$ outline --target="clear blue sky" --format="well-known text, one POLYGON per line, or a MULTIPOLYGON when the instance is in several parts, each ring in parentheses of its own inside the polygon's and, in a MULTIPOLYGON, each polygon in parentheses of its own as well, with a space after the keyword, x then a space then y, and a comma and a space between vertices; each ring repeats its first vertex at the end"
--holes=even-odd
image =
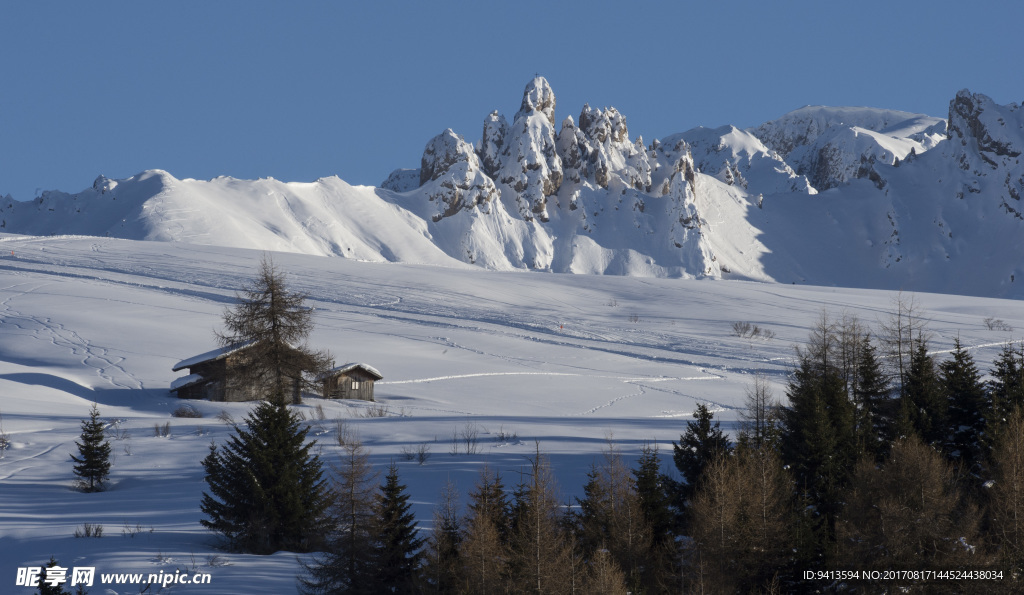
POLYGON ((557 96, 557 119, 578 115, 582 104, 617 107, 627 118, 631 133, 649 140, 698 126, 753 126, 806 104, 867 105, 945 116, 954 93, 964 86, 1005 103, 1024 101, 1023 2, 883 2, 764 1, 752 2, 530 2, 350 2, 190 1, 54 2, 0 1, 0 193, 28 201, 41 189, 83 190, 100 174, 120 179, 156 167, 182 178, 267 177, 301 182, 335 174, 353 184, 379 184, 394 167, 418 167, 424 144, 448 126, 474 143, 480 136, 484 117, 495 108, 512 120, 524 86, 537 71, 549 79, 557 96))

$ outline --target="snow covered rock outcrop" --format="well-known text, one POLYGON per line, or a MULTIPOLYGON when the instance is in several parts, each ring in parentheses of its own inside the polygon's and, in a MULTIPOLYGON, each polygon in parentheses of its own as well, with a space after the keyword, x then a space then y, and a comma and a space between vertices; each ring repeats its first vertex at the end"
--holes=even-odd
POLYGON ((731 186, 735 185, 749 191, 761 194, 789 193, 816 194, 816 190, 809 182, 806 176, 797 174, 779 153, 769 148, 752 133, 732 126, 724 126, 716 129, 696 128, 679 135, 666 138, 665 143, 681 138, 689 144, 696 169, 705 174, 710 175, 731 186))
POLYGON ((499 195, 493 180, 483 173, 478 157, 472 146, 449 128, 429 141, 424 151, 420 172, 420 185, 428 201, 436 204, 436 210, 432 215, 432 220, 437 221, 455 214, 464 209, 472 209, 478 207, 486 211, 490 202, 496 199, 499 195))
MULTIPOLYGON (((500 158, 501 167, 497 174, 508 208, 526 221, 533 221, 535 217, 543 222, 548 220, 547 197, 556 193, 561 185, 563 176, 562 165, 556 149, 554 122, 555 96, 548 82, 542 77, 536 77, 526 87, 521 105, 508 132, 504 137, 500 158)), ((500 129, 501 121, 495 125, 500 129)))
MULTIPOLYGON (((806 176, 813 187, 820 191, 843 185, 853 179, 870 176, 874 163, 892 165, 913 153, 920 154, 932 148, 945 137, 945 123, 942 119, 906 112, 865 108, 837 108, 818 106, 808 106, 789 113, 780 118, 749 130, 769 148, 775 151, 800 175, 806 176)), ((878 179, 875 185, 884 185, 878 179)))
MULTIPOLYGON (((1024 168, 1021 164, 1021 154, 1024 149, 1024 111, 1019 104, 1013 103, 1003 106, 998 105, 985 95, 970 93, 967 89, 959 91, 950 104, 949 117, 949 138, 952 144, 950 156, 969 178, 962 186, 965 192, 979 194, 984 186, 994 186, 992 191, 1000 195, 1002 207, 1019 218, 1024 218, 1024 208, 1020 203, 1024 190, 1024 168), (982 178, 995 178, 990 183, 982 178)), ((957 196, 962 198, 964 192, 960 191, 957 196)))

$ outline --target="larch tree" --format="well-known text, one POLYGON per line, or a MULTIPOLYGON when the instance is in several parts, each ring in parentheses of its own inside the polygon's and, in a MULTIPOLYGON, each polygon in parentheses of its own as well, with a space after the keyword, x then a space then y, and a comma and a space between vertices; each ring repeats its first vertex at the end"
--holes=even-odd
POLYGON ((249 393, 256 399, 290 401, 294 392, 301 396, 301 389, 314 390, 316 377, 331 367, 332 359, 328 352, 312 350, 305 342, 313 327, 313 310, 305 305, 308 295, 287 289, 285 274, 276 267, 269 256, 263 255, 257 276, 237 297, 237 304, 225 311, 223 316, 224 330, 217 333, 217 338, 222 347, 247 346, 232 369, 230 389, 249 393))
POLYGON ((335 470, 336 480, 332 495, 331 512, 333 527, 328 540, 326 550, 304 566, 305 575, 298 578, 300 592, 306 595, 373 595, 377 592, 375 547, 378 530, 375 508, 378 487, 376 483, 378 477, 370 464, 367 452, 358 441, 348 441, 343 447, 345 451, 342 461, 335 470))
POLYGON ((75 443, 79 451, 79 457, 71 455, 71 459, 74 463, 73 472, 77 476, 80 489, 86 492, 102 491, 110 470, 111 464, 110 460, 111 446, 104 436, 104 424, 99 419, 99 411, 95 402, 90 410, 90 419, 81 421, 81 440, 75 443))
POLYGON ((509 503, 500 476, 485 466, 481 470, 480 477, 474 489, 469 495, 468 514, 463 524, 463 534, 459 549, 459 557, 462 562, 462 581, 459 592, 470 593, 498 593, 504 591, 509 579, 510 552, 507 544, 510 537, 509 503))
POLYGON ((458 508, 458 492, 454 484, 449 480, 442 490, 440 501, 434 511, 432 531, 426 542, 424 557, 424 566, 425 592, 441 594, 457 592, 463 581, 462 562, 459 551, 463 540, 462 525, 458 508))

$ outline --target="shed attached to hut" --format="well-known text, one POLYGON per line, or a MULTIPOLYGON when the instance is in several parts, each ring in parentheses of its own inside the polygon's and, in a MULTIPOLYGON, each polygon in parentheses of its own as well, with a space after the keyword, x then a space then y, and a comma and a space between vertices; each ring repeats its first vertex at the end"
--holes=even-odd
POLYGON ((374 385, 375 381, 382 379, 382 375, 374 368, 368 365, 360 363, 350 363, 337 367, 327 372, 320 377, 323 384, 323 397, 333 399, 357 399, 369 401, 374 401, 374 385))

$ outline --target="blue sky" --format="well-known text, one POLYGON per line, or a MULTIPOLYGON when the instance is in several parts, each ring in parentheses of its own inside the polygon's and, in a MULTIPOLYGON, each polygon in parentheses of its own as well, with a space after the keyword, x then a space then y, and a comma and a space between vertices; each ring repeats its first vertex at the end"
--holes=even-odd
POLYGON ((120 179, 157 167, 180 178, 263 177, 302 182, 336 174, 352 184, 379 184, 394 167, 417 167, 426 141, 449 126, 475 143, 487 113, 497 108, 510 119, 518 108, 523 88, 536 72, 546 76, 557 94, 557 119, 578 115, 582 105, 615 106, 626 115, 632 138, 641 133, 647 141, 698 126, 753 126, 806 104, 867 105, 945 116, 955 91, 965 87, 1005 103, 1024 101, 1020 32, 1024 3, 1016 2, 682 2, 479 2, 335 2, 203 1, 135 2, 0 2, 0 192, 27 201, 44 189, 83 190, 100 174, 120 179))

